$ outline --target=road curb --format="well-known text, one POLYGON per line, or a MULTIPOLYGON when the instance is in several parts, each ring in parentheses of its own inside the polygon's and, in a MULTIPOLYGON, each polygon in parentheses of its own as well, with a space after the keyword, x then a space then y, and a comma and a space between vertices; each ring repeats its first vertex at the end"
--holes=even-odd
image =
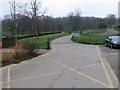
POLYGON ((101 47, 98 47, 100 51, 101 57, 102 55, 103 62, 110 76, 111 78, 112 76, 112 81, 114 82, 112 82, 115 88, 118 88, 118 81, 119 81, 113 70, 110 65, 104 57, 104 55, 100 48, 101 47))
MULTIPOLYGON (((20 65, 26 62, 27 60, 24 61, 23 59, 22 60, 18 60, 14 61, 16 62, 20 61, 18 62, 23 61, 19 64, 12 64, 15 62, 11 62, 4 65, 4 67, 0 67, 3 69, 6 68, 10 66, 13 67, 19 65, 20 65)), ((36 57, 42 57, 52 52, 53 50, 54 52, 54 49, 51 43, 52 43, 53 39, 50 43, 50 49, 47 51, 48 52, 41 55, 36 57)), ((35 56, 34 58, 36 58, 35 56)), ((31 59, 33 59, 32 57, 31 59)), ((57 38, 56 37, 56 39, 57 39, 57 38)), ((54 38, 54 40, 55 40, 55 39, 54 38)))

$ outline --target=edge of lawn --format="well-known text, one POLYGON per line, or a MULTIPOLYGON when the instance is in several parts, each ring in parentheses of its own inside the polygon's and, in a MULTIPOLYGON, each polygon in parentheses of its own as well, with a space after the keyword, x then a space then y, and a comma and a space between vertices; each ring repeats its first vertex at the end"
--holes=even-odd
POLYGON ((38 44, 37 50, 38 49, 44 49, 49 50, 51 48, 49 44, 50 44, 51 41, 57 38, 59 38, 70 34, 68 33, 57 33, 57 34, 43 35, 44 36, 32 37, 18 40, 20 41, 18 42, 22 42, 27 41, 33 42, 37 44, 38 44))
MULTIPOLYGON (((34 55, 30 57, 26 57, 27 58, 17 59, 17 60, 13 60, 9 62, 6 62, 6 63, 2 63, 2 66, 10 65, 10 64, 18 64, 21 63, 22 61, 28 60, 36 57, 40 55, 43 55, 43 54, 37 54, 37 55, 34 55)), ((50 36, 52 38, 48 41, 51 42, 52 40, 65 36, 69 35, 69 33, 59 33, 59 34, 45 35, 45 36, 50 36), (52 35, 56 35, 55 37, 52 37, 52 35), (58 35, 58 36, 57 35, 58 35)), ((51 50, 51 47, 50 47, 51 46, 50 43, 49 43, 49 46, 50 48, 46 50, 51 50)), ((37 39, 36 37, 32 37, 37 39)), ((44 36, 41 36, 41 37, 44 37, 44 36)), ((26 38, 29 39, 29 38, 26 38)), ((40 36, 39 36, 40 37, 40 36)), ((38 39, 39 39, 39 38, 38 39)), ((22 40, 22 39, 21 39, 22 40)), ((25 39, 24 39, 25 40, 25 39)), ((3 62, 3 61, 2 62, 3 62)))
POLYGON ((91 29, 85 30, 75 31, 72 32, 76 33, 82 33, 83 35, 86 34, 91 34, 89 33, 93 34, 97 34, 104 33, 108 30, 105 28, 101 29, 91 29))
POLYGON ((81 44, 94 45, 104 45, 104 43, 105 39, 109 36, 120 36, 120 34, 113 34, 111 35, 101 35, 87 36, 78 36, 71 38, 71 41, 77 43, 81 44))

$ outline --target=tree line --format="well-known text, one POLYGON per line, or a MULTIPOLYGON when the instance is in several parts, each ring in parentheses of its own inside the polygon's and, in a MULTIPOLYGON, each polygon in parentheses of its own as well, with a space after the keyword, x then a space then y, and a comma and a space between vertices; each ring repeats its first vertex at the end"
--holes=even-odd
POLYGON ((20 11, 21 6, 18 6, 16 1, 10 2, 10 11, 11 11, 10 15, 6 15, 2 21, 2 27, 3 33, 6 32, 10 35, 25 34, 38 35, 42 32, 71 32, 75 27, 75 29, 80 31, 80 30, 95 29, 105 28, 109 27, 109 28, 117 25, 118 20, 115 15, 111 14, 107 15, 105 18, 87 17, 81 16, 81 12, 78 10, 74 11, 69 13, 68 16, 64 17, 59 17, 53 18, 55 17, 45 15, 46 11, 44 9, 41 13, 40 11, 41 7, 41 3, 36 0, 32 0, 30 3, 30 9, 22 9, 21 10, 23 10, 22 13, 18 12, 17 10, 18 7, 20 11))
MULTIPOLYGON (((38 32, 40 33, 41 32, 53 32, 58 31, 62 32, 71 31, 73 30, 72 27, 75 26, 77 27, 77 30, 83 30, 92 29, 105 28, 115 26, 117 23, 117 19, 115 18, 103 18, 87 17, 78 17, 74 16, 62 17, 53 18, 52 16, 39 16, 37 20, 37 29, 36 31, 32 29, 32 19, 29 17, 24 15, 20 15, 20 14, 18 15, 22 17, 17 18, 18 23, 17 30, 17 34, 34 34, 38 32)), ((14 29, 13 22, 11 18, 7 18, 3 20, 2 23, 3 33, 4 31, 9 32, 14 35, 14 29)))

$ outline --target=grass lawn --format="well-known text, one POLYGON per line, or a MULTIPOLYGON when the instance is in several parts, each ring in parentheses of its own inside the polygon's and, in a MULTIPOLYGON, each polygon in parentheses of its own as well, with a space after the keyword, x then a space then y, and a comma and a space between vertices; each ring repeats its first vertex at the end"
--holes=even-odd
MULTIPOLYGON (((103 33, 107 31, 107 29, 91 29, 89 30, 83 30, 82 29, 82 34, 87 34, 91 33, 92 34, 96 34, 103 33)), ((75 31, 73 32, 80 33, 81 31, 75 31)))
MULTIPOLYGON (((108 36, 112 36, 110 35, 96 35, 94 36, 81 36, 72 38, 71 40, 78 43, 88 44, 97 45, 103 45, 105 41, 105 40, 108 36)), ((115 34, 115 36, 118 36, 118 34, 115 34)), ((114 35, 113 34, 113 36, 114 36, 114 35)))
POLYGON ((68 33, 57 33, 59 34, 54 34, 41 36, 37 37, 28 38, 19 40, 19 42, 27 41, 34 42, 37 44, 37 48, 40 49, 49 49, 49 47, 48 43, 49 45, 48 41, 50 41, 56 38, 63 36, 68 35, 68 33))
POLYGON ((120 28, 112 28, 115 30, 119 32, 120 32, 120 28))
MULTIPOLYGON (((38 37, 33 37, 24 39, 20 39, 19 42, 27 41, 34 42, 37 44, 37 48, 40 49, 49 49, 49 45, 48 40, 50 41, 56 38, 61 37, 69 34, 67 33, 57 33, 59 34, 54 34, 48 35, 40 36, 37 38, 38 37)), ((9 63, 17 62, 18 59, 18 62, 24 60, 25 60, 38 56, 37 54, 27 55, 29 54, 19 52, 19 53, 15 59, 15 53, 13 52, 3 52, 2 55, 2 62, 1 60, 0 62, 4 63, 2 64, 4 65, 11 64, 9 63)), ((22 50, 21 48, 20 50, 22 50)))
POLYGON ((107 29, 94 29, 92 30, 86 30, 82 32, 86 33, 90 33, 95 34, 103 33, 107 31, 107 29))

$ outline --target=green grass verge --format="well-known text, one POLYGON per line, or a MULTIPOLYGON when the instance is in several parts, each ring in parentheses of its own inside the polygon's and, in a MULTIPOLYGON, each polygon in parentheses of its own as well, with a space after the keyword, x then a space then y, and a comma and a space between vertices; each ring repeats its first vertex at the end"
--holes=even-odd
MULTIPOLYGON (((49 42, 54 39, 60 37, 67 35, 70 35, 67 33, 57 33, 59 34, 54 34, 48 35, 40 36, 37 38, 38 37, 33 37, 24 39, 20 39, 19 42, 30 41, 32 44, 32 42, 36 44, 37 44, 37 48, 40 49, 49 49, 49 45, 48 41, 49 39, 49 42)), ((0 60, 0 62, 4 63, 1 65, 5 66, 13 63, 19 63, 24 60, 25 60, 38 56, 38 54, 34 53, 31 55, 23 53, 19 53, 19 55, 17 55, 16 59, 15 57, 15 53, 11 52, 5 52, 7 53, 3 53, 2 56, 2 58, 4 59, 0 60)))
POLYGON ((120 28, 112 28, 115 30, 119 32, 120 32, 120 28))
POLYGON ((103 33, 107 31, 107 29, 94 29, 92 30, 86 30, 82 32, 86 33, 90 33, 95 34, 103 33))
POLYGON ((37 44, 37 48, 40 49, 49 49, 49 47, 48 43, 49 45, 48 40, 50 41, 56 38, 61 37, 69 34, 67 33, 58 33, 58 34, 44 35, 45 36, 33 37, 24 39, 20 39, 19 42, 27 41, 34 42, 37 44))
POLYGON ((78 31, 74 31, 72 32, 80 33, 82 31, 82 34, 87 34, 91 33, 92 34, 96 34, 103 33, 107 31, 107 29, 91 29, 89 30, 85 30, 78 31))
POLYGON ((109 36, 118 36, 118 34, 114 34, 116 35, 102 35, 88 36, 81 36, 72 38, 71 40, 78 43, 88 44, 97 45, 103 45, 105 43, 105 39, 109 36))

